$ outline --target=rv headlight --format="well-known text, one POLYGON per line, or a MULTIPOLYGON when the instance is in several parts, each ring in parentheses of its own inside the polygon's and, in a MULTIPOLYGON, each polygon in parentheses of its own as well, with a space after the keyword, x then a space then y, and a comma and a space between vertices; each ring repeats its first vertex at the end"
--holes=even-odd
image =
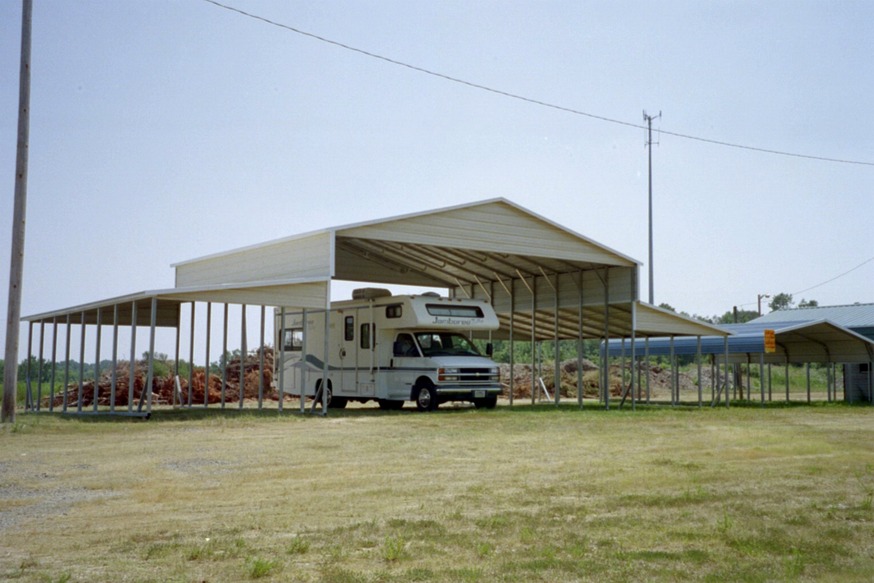
POLYGON ((438 368, 438 381, 458 381, 459 379, 458 375, 460 371, 458 368, 438 368))

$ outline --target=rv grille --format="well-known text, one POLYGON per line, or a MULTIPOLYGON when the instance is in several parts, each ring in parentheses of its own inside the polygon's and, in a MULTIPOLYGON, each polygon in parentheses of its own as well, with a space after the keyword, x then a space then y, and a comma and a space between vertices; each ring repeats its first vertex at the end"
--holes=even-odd
POLYGON ((462 368, 460 371, 460 381, 465 382, 472 382, 495 381, 499 380, 499 375, 493 369, 485 368, 462 368))

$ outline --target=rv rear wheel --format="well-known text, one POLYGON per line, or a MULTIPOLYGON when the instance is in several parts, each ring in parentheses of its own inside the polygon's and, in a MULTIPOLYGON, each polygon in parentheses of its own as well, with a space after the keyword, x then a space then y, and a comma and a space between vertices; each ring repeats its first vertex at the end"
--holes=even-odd
MULTIPOLYGON (((315 392, 314 397, 314 401, 319 404, 323 403, 322 402, 322 381, 318 380, 316 384, 315 392)), ((332 385, 329 379, 327 386, 327 403, 329 408, 333 407, 332 402, 333 402, 332 385)), ((345 407, 345 402, 343 405, 337 406, 340 408, 345 407)))
POLYGON ((400 400, 380 399, 378 401, 379 408, 383 410, 398 410, 403 409, 404 401, 400 400))

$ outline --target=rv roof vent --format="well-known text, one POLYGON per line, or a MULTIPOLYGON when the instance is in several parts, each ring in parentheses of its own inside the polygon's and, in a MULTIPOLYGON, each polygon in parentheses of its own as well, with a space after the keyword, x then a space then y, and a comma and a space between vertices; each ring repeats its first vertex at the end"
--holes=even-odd
POLYGON ((441 297, 439 293, 431 291, 429 291, 421 294, 422 296, 427 297, 441 297))
POLYGON ((359 288, 354 290, 353 289, 352 298, 356 300, 367 299, 374 299, 384 297, 390 297, 392 294, 390 290, 382 288, 359 288))

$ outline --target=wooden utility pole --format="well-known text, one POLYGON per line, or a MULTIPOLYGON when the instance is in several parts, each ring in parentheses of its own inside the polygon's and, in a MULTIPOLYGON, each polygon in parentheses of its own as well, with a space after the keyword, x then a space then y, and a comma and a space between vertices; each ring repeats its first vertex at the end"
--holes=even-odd
POLYGON ((5 355, 4 388, 2 410, 2 422, 14 423, 17 388, 17 368, 20 322, 21 294, 24 253, 29 130, 30 78, 32 7, 32 0, 22 0, 22 22, 18 130, 12 237, 12 246, 10 272, 5 355))

